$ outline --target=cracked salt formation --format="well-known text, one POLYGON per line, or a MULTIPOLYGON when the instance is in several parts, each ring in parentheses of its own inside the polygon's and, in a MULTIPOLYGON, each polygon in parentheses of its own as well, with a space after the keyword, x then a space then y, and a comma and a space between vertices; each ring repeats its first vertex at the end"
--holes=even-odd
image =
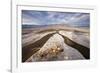
POLYGON ((30 61, 49 61, 64 60, 70 60, 81 59, 85 59, 81 54, 80 52, 79 52, 75 49, 71 47, 64 43, 64 38, 60 35, 57 33, 55 34, 51 37, 49 39, 43 46, 39 51, 32 55, 34 56, 31 56, 30 61))
POLYGON ((64 40, 62 36, 58 34, 54 34, 43 46, 38 52, 33 55, 33 60, 40 61, 44 60, 42 61, 49 60, 50 60, 58 58, 58 57, 63 51, 63 46, 64 40))

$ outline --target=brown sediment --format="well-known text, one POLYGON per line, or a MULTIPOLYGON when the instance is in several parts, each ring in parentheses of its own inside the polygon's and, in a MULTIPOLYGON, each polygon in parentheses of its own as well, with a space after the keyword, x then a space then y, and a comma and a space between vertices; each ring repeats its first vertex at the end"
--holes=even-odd
POLYGON ((45 43, 54 33, 50 34, 49 34, 43 37, 39 40, 26 46, 22 47, 22 62, 24 62, 32 55, 40 49, 36 49, 39 47, 42 47, 45 43), (32 50, 34 47, 34 51, 32 50))
POLYGON ((86 59, 90 59, 90 48, 88 48, 84 46, 73 41, 67 37, 64 37, 66 36, 59 34, 64 38, 64 42, 68 45, 74 48, 80 52, 86 59))

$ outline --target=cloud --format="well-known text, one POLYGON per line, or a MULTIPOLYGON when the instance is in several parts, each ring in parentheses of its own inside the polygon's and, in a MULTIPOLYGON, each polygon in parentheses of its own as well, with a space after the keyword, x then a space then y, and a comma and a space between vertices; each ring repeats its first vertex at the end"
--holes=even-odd
POLYGON ((22 23, 25 24, 41 25, 45 25, 56 24, 67 24, 81 26, 83 25, 88 26, 90 23, 90 17, 89 13, 84 13, 70 12, 58 12, 44 11, 39 11, 27 10, 23 10, 22 13, 22 23))

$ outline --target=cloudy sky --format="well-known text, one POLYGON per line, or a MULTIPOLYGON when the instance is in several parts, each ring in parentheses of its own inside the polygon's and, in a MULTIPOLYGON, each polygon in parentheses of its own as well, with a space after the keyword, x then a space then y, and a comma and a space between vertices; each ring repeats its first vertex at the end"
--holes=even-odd
POLYGON ((41 11, 27 10, 22 10, 22 24, 25 25, 46 25, 61 24, 68 24, 76 26, 89 26, 90 24, 90 14, 89 13, 85 13, 73 12, 59 12, 45 11, 41 11))

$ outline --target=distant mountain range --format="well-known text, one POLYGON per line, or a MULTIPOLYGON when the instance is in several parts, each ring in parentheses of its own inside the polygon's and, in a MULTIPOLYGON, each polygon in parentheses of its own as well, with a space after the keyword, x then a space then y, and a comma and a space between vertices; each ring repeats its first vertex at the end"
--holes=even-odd
POLYGON ((73 26, 69 24, 57 24, 45 25, 33 25, 24 24, 22 25, 22 29, 25 28, 37 28, 50 27, 90 27, 88 26, 74 26, 73 24, 73 26))
POLYGON ((38 28, 36 27, 40 28, 38 27, 44 27, 49 25, 22 25, 22 28, 38 28))

